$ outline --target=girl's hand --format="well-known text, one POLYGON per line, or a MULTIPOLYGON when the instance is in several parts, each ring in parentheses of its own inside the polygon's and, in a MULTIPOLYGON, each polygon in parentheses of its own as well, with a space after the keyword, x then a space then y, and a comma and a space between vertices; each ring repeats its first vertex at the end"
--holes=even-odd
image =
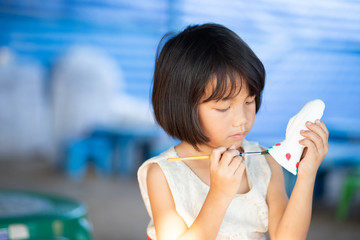
POLYGON ((300 144, 306 147, 299 165, 298 172, 298 176, 311 176, 315 178, 318 168, 328 152, 328 141, 329 133, 327 128, 323 122, 319 120, 316 120, 315 123, 307 122, 306 125, 309 130, 303 130, 299 133, 306 138, 299 141, 300 144))
POLYGON ((238 191, 240 187, 242 178, 245 168, 245 164, 243 158, 239 156, 239 151, 235 149, 234 145, 228 149, 221 147, 214 149, 211 155, 210 162, 210 188, 215 191, 230 199, 232 199, 238 191))

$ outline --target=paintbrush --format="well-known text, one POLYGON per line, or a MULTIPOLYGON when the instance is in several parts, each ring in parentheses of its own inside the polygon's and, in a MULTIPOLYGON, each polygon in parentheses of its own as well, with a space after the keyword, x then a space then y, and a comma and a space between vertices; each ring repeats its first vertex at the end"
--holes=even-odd
MULTIPOLYGON (((167 161, 180 161, 193 160, 197 160, 210 159, 210 155, 203 155, 201 156, 196 156, 184 157, 172 158, 168 158, 167 161)), ((265 151, 251 152, 243 152, 239 154, 239 156, 243 156, 260 155, 265 155, 269 154, 268 150, 263 150, 265 151)))

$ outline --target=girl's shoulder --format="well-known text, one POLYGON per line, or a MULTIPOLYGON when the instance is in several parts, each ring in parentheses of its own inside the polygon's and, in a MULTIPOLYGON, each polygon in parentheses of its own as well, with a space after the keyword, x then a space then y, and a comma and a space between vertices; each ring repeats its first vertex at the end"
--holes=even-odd
POLYGON ((166 163, 168 158, 173 158, 177 157, 177 152, 176 154, 175 148, 176 147, 172 146, 170 148, 160 154, 149 159, 144 162, 143 162, 138 171, 138 173, 142 169, 148 166, 149 165, 156 163, 159 164, 164 164, 166 163))
POLYGON ((149 170, 154 171, 152 172, 162 169, 161 165, 162 166, 167 165, 167 160, 168 158, 172 158, 177 156, 174 146, 172 146, 167 150, 156 156, 149 159, 142 163, 138 170, 137 175, 140 186, 140 187, 145 186, 146 186, 146 180, 149 170))

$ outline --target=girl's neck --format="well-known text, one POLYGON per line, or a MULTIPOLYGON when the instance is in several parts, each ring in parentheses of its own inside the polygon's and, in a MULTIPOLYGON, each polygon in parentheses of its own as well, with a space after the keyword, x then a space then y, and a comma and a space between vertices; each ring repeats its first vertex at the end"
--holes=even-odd
POLYGON ((197 148, 199 148, 198 150, 194 148, 191 144, 188 143, 183 141, 184 142, 182 142, 176 146, 175 145, 175 149, 179 157, 197 156, 204 155, 210 155, 213 148, 209 147, 211 146, 202 145, 197 148))

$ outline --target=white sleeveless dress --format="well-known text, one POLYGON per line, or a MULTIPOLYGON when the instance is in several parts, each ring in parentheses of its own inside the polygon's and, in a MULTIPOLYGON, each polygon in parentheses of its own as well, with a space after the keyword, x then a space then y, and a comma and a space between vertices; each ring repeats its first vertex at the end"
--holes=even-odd
MULTIPOLYGON (((245 157, 246 170, 250 189, 246 194, 236 194, 228 209, 224 218, 216 240, 245 239, 265 239, 264 233, 268 231, 268 208, 266 202, 267 189, 271 175, 271 171, 265 157, 261 156, 249 156, 245 157)), ((147 229, 147 234, 152 240, 157 240, 152 219, 151 209, 147 189, 146 179, 148 167, 151 163, 157 163, 161 168, 166 178, 175 202, 177 212, 183 219, 188 227, 191 226, 200 211, 209 190, 209 186, 202 181, 184 162, 178 161, 168 162, 166 158, 173 158, 178 157, 173 146, 170 149, 155 157, 148 160, 142 164, 138 171, 138 178, 140 190, 148 213, 151 219, 147 229)), ((252 142, 244 141, 242 146, 245 151, 261 151, 259 144, 252 142)))

